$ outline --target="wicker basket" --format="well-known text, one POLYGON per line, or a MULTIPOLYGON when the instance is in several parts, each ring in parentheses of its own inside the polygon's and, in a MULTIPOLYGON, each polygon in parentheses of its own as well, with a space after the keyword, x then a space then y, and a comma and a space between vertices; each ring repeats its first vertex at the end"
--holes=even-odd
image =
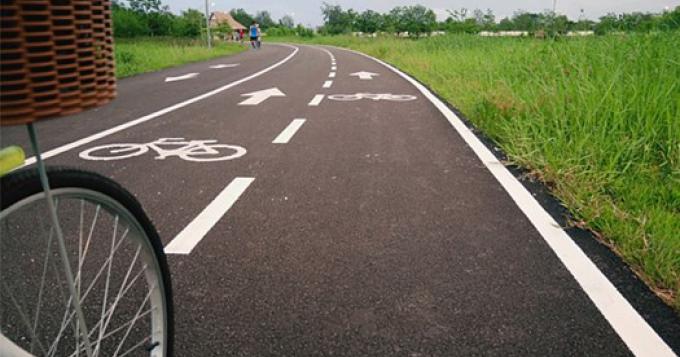
POLYGON ((0 125, 27 124, 40 119, 53 118, 75 113, 105 104, 116 96, 111 9, 111 1, 105 0, 0 0, 0 125))

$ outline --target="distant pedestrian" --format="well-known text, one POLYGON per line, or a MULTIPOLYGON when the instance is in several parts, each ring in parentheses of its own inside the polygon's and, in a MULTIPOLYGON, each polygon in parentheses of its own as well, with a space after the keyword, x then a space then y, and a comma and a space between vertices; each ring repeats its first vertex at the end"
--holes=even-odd
POLYGON ((242 46, 244 44, 245 30, 244 28, 240 28, 238 31, 239 35, 239 40, 242 46))
POLYGON ((259 49, 261 44, 260 42, 260 38, 261 34, 259 26, 255 20, 253 20, 249 30, 251 45, 254 49, 259 49))

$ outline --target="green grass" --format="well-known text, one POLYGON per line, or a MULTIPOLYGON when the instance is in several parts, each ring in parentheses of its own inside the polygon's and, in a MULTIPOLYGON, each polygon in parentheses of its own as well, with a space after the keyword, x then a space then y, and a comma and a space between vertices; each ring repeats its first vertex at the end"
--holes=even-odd
POLYGON ((246 47, 232 43, 219 43, 211 49, 206 48, 204 41, 165 38, 145 38, 141 39, 116 39, 116 65, 117 69, 116 76, 122 78, 142 73, 154 71, 192 62, 196 62, 233 54, 243 51, 246 47))
POLYGON ((575 216, 575 224, 589 228, 595 232, 618 253, 670 304, 680 311, 680 45, 680 33, 674 33, 551 40, 492 38, 462 35, 454 35, 418 40, 388 38, 366 39, 347 37, 316 37, 313 42, 353 48, 390 62, 421 80, 459 109, 479 128, 501 146, 513 162, 527 169, 549 185, 552 191, 575 216))

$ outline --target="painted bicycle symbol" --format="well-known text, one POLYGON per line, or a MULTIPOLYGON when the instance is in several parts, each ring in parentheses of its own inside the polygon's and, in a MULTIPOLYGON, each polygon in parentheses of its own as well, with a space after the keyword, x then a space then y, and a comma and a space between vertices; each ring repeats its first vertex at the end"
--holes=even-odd
POLYGON ((172 156, 176 156, 186 161, 199 162, 211 162, 232 160, 244 156, 247 152, 245 148, 239 146, 222 144, 218 144, 216 140, 187 140, 183 138, 161 138, 153 142, 138 144, 134 143, 112 144, 96 147, 83 151, 78 155, 84 160, 103 161, 120 160, 142 155, 146 153, 151 149, 157 153, 156 160, 162 160, 172 156))
POLYGON ((397 95, 389 93, 380 94, 366 93, 358 93, 354 94, 339 94, 329 95, 328 98, 329 99, 337 101, 357 101, 363 99, 369 99, 374 101, 378 101, 382 100, 391 101, 401 102, 412 101, 417 99, 417 97, 412 95, 397 95))

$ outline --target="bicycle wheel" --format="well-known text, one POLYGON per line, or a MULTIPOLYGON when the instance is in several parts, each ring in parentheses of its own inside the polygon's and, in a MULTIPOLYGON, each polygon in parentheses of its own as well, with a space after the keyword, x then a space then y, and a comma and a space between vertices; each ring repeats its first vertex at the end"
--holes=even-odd
POLYGON ((79 156, 83 159, 95 161, 107 161, 125 159, 145 154, 149 150, 148 146, 141 144, 112 144, 92 148, 81 152, 79 156))
POLYGON ((210 144, 196 148, 190 151, 179 154, 179 157, 187 161, 198 162, 209 162, 233 160, 244 156, 247 152, 245 148, 236 145, 216 144, 210 144), (232 153, 227 155, 221 151, 223 148, 227 151, 232 151, 232 153))
POLYGON ((134 197, 113 181, 97 174, 71 169, 48 169, 48 174, 69 260, 85 321, 84 327, 76 317, 64 270, 64 263, 58 251, 58 241, 48 215, 45 195, 41 187, 37 170, 33 169, 14 173, 0 179, 1 198, 0 225, 0 351, 9 351, 10 355, 73 356, 86 356, 85 345, 89 343, 94 356, 171 356, 173 344, 173 314, 170 276, 160 240, 155 229, 134 197), (83 339, 83 330, 89 338, 83 339))

